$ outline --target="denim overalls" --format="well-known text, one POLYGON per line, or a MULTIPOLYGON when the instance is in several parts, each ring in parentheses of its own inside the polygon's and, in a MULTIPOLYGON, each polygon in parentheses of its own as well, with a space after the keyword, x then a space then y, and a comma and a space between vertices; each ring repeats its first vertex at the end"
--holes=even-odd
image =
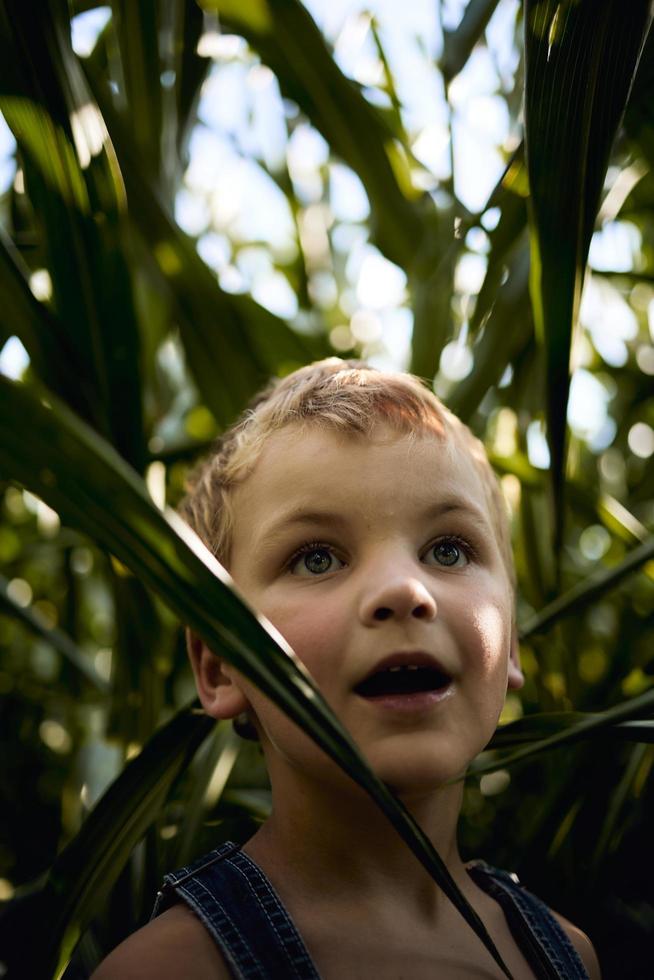
MULTIPOLYGON (((181 899, 195 912, 215 940, 233 976, 239 980, 320 980, 319 975, 296 928, 263 872, 237 845, 228 842, 186 867, 166 875, 152 914, 153 918, 181 899)), ((539 980, 589 980, 584 966, 567 936, 545 904, 518 884, 516 877, 478 861, 467 867, 475 883, 501 904, 514 939, 539 980)))

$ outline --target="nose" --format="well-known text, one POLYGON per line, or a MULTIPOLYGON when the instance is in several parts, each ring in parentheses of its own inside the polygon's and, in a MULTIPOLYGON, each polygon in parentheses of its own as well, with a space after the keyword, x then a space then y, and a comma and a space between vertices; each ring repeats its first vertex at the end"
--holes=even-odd
POLYGON ((376 585, 372 583, 362 600, 360 612, 361 620, 366 626, 373 626, 380 622, 390 619, 395 619, 401 621, 413 618, 430 621, 437 616, 437 606, 435 598, 418 577, 408 575, 390 576, 376 585))

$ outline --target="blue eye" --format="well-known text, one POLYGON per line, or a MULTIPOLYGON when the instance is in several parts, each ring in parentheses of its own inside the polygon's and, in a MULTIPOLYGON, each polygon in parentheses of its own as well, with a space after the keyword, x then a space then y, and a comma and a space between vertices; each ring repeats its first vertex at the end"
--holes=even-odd
POLYGON ((288 565, 289 570, 294 574, 306 577, 317 577, 333 570, 337 567, 343 567, 344 563, 334 555, 331 547, 317 542, 303 544, 293 555, 288 565))
POLYGON ((463 544, 452 538, 443 538, 432 545, 429 550, 428 554, 432 555, 438 565, 445 567, 465 567, 469 562, 469 557, 463 544))

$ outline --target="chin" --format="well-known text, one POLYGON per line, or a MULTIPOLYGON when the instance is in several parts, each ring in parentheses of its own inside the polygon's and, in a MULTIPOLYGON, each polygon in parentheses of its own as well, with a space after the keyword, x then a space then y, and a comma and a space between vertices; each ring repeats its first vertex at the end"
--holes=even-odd
POLYGON ((439 764, 435 765, 433 760, 422 760, 414 759, 395 766, 387 764, 373 767, 376 774, 400 799, 413 799, 427 796, 441 790, 453 781, 464 775, 466 768, 466 764, 462 762, 454 763, 450 765, 444 764, 443 760, 439 760, 439 764))

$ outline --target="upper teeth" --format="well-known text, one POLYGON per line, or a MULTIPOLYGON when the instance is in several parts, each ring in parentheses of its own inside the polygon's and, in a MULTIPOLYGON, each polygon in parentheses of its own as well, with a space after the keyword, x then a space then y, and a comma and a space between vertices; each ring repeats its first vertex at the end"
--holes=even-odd
POLYGON ((396 672, 407 669, 410 670, 417 670, 419 669, 418 665, 408 665, 404 666, 396 666, 389 668, 389 672, 396 672))

